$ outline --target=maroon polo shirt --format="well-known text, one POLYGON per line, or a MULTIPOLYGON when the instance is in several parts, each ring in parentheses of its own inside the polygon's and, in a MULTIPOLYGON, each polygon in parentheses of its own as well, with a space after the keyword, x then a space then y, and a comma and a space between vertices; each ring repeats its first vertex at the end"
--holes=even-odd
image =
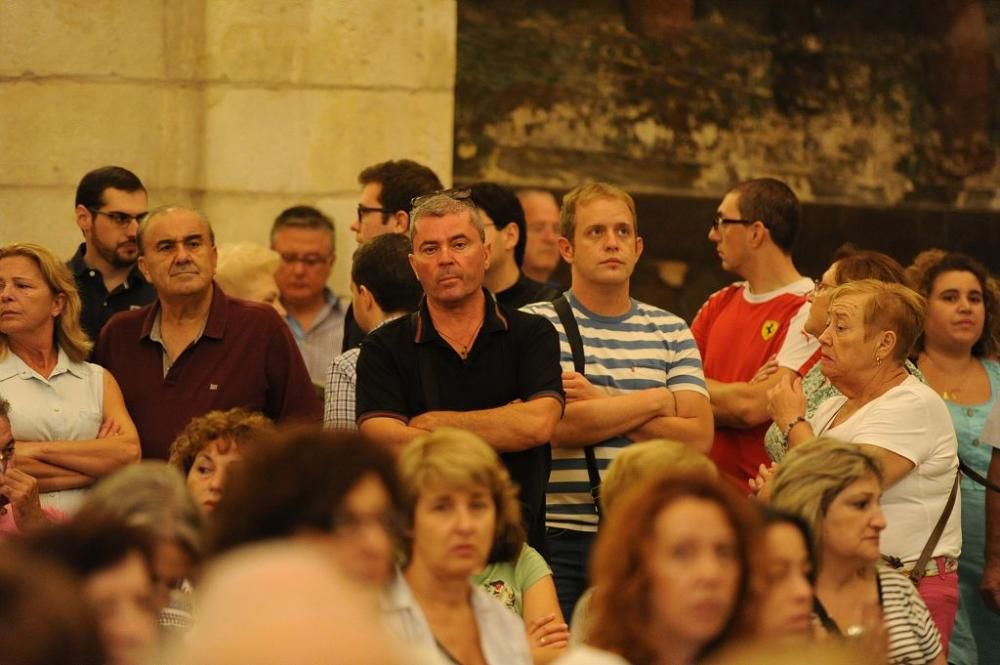
POLYGON ((291 332, 271 306, 229 297, 215 284, 207 323, 202 336, 179 355, 165 377, 163 373, 162 346, 149 337, 160 306, 158 300, 143 308, 114 315, 102 331, 94 351, 93 361, 107 368, 117 380, 122 390, 128 410, 138 430, 144 458, 168 459, 170 443, 191 419, 211 411, 241 407, 262 412, 277 422, 292 420, 320 422, 322 418, 322 403, 312 383, 291 332))

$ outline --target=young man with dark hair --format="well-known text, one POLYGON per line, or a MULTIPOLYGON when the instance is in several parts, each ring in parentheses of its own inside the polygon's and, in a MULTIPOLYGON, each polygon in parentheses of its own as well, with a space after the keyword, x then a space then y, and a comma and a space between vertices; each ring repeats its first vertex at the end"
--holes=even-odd
MULTIPOLYGON (((410 214, 414 198, 442 190, 443 186, 439 178, 430 168, 408 159, 382 162, 365 168, 358 176, 362 189, 357 209, 357 217, 351 228, 356 234, 357 243, 361 245, 375 237, 385 234, 407 234, 410 229, 410 214)), ((354 319, 353 306, 349 306, 346 311, 342 351, 357 347, 365 335, 354 319)))
POLYGON ((138 252, 136 234, 139 222, 148 209, 147 192, 138 177, 129 170, 116 166, 107 166, 88 172, 78 184, 75 201, 75 218, 85 240, 67 264, 73 273, 82 302, 81 322, 85 331, 94 341, 108 320, 115 313, 137 308, 152 302, 156 296, 155 290, 136 267, 138 252))
POLYGON ((812 280, 799 274, 790 255, 800 226, 801 209, 796 195, 786 184, 768 177, 736 184, 722 199, 707 237, 715 244, 724 269, 744 279, 712 294, 693 319, 692 330, 702 355, 716 426, 712 457, 723 473, 745 491, 749 492, 747 480, 756 476, 759 466, 770 462, 762 443, 770 420, 767 409, 767 391, 784 376, 803 375, 815 361, 819 343, 803 331, 810 307, 805 298, 814 286, 812 280), (758 369, 773 356, 780 368, 764 382, 749 383, 758 369))
POLYGON ((270 237, 272 249, 279 254, 281 262, 275 276, 280 296, 280 301, 286 312, 285 319, 294 336, 313 383, 319 387, 323 384, 330 358, 342 345, 344 329, 345 309, 326 284, 335 261, 335 232, 333 220, 312 206, 299 205, 287 209, 278 215, 272 227, 270 237))
MULTIPOLYGON (((351 288, 355 317, 360 328, 367 334, 392 320, 416 310, 423 292, 409 263, 411 244, 407 236, 399 234, 386 234, 374 238, 358 248, 354 254, 351 277, 351 288)), ((330 365, 326 380, 324 424, 333 429, 357 430, 355 412, 357 373, 356 367, 360 349, 353 348, 336 357, 330 365)))
POLYGON ((519 308, 530 303, 553 300, 561 294, 556 288, 527 277, 520 268, 526 241, 524 212, 516 195, 510 190, 496 183, 483 182, 472 186, 470 190, 471 198, 478 208, 483 219, 487 243, 491 245, 490 261, 485 276, 484 284, 496 297, 498 303, 515 308, 519 308))

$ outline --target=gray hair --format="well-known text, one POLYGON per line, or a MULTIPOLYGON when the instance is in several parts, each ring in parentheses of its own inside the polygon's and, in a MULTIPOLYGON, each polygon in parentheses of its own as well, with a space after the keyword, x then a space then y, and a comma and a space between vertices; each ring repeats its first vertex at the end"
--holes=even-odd
POLYGON ((211 243, 215 245, 215 237, 214 230, 207 216, 199 210, 191 207, 175 205, 174 204, 156 207, 144 216, 138 227, 136 235, 136 241, 138 248, 139 254, 144 254, 143 238, 152 220, 160 216, 174 212, 182 211, 191 212, 200 218, 207 226, 211 243))
POLYGON ((144 461, 124 467, 99 482, 86 497, 79 514, 99 515, 119 519, 131 526, 145 530, 156 538, 176 541, 190 553, 195 560, 201 559, 205 550, 205 518, 190 494, 179 470, 161 461, 144 461))
POLYGON ((437 194, 424 198, 411 212, 410 236, 411 244, 415 240, 417 223, 422 217, 443 217, 449 215, 469 213, 472 224, 478 232, 481 241, 485 243, 485 228, 480 213, 471 198, 457 199, 447 194, 437 194))

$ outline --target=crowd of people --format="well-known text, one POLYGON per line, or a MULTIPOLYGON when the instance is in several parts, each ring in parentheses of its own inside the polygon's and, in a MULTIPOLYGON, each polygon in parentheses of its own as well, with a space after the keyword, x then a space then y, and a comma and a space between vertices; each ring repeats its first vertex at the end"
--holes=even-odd
POLYGON ((997 281, 972 257, 937 249, 922 252, 908 268, 885 254, 843 246, 818 280, 800 275, 791 256, 802 223, 800 202, 787 184, 765 177, 739 183, 726 193, 706 230, 724 269, 739 279, 710 296, 691 322, 630 296, 630 278, 644 250, 635 202, 612 183, 584 183, 563 196, 487 183, 449 190, 428 167, 403 158, 362 170, 347 304, 326 285, 337 257, 333 219, 314 207, 299 204, 277 214, 267 243, 218 245, 208 217, 187 205, 148 206, 148 193, 136 174, 115 165, 89 171, 77 187, 75 215, 84 240, 68 262, 35 243, 0 246, 0 645, 4 664, 359 663, 631 665, 780 662, 985 665, 1000 661, 1000 319, 997 281), (560 262, 569 265, 569 283, 552 281, 560 262))

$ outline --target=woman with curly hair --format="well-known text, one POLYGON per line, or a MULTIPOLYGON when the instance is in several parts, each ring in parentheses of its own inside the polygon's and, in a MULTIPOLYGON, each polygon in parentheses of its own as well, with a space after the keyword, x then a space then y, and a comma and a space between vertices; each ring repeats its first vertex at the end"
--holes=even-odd
POLYGON ((640 484, 619 501, 615 516, 599 534, 592 562, 594 589, 586 641, 557 663, 561 665, 688 665, 695 662, 755 621, 750 612, 736 612, 750 598, 750 574, 759 536, 759 517, 747 500, 722 483, 704 477, 664 475, 640 484))
MULTIPOLYGON (((1000 343, 997 285, 981 263, 963 254, 929 250, 918 255, 907 272, 928 303, 924 332, 917 342, 917 363, 930 385, 945 401, 957 435, 959 457, 976 472, 985 477, 990 461, 992 447, 980 444, 979 436, 1000 392, 1000 368, 996 356, 1000 343)), ((958 568, 960 606, 948 661, 960 665, 974 665, 990 655, 1000 653, 1000 618, 986 607, 978 592, 984 563, 985 488, 964 474, 961 481, 961 504, 963 545, 958 568)))

